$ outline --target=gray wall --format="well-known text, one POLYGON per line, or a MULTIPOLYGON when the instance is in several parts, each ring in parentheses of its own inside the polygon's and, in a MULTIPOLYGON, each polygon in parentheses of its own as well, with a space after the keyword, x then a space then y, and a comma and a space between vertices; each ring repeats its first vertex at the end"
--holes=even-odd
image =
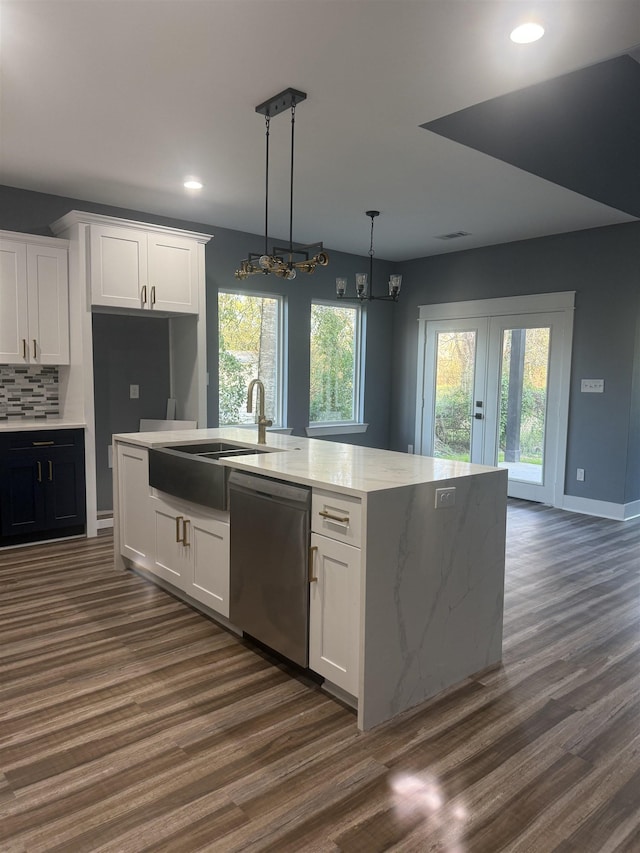
POLYGON ((621 503, 640 499, 640 463, 638 441, 640 434, 640 343, 638 339, 640 311, 640 223, 631 223, 410 261, 402 265, 403 295, 394 319, 394 382, 392 394, 391 448, 405 450, 414 440, 418 309, 419 305, 557 291, 576 291, 567 463, 565 493, 591 499, 621 503), (580 394, 580 378, 604 378, 605 394, 580 394), (577 466, 586 470, 584 484, 574 480, 577 466))
POLYGON ((108 461, 108 449, 113 433, 138 431, 140 418, 164 418, 166 414, 166 402, 169 395, 169 337, 168 320, 160 318, 136 317, 103 314, 93 314, 95 406, 96 460, 97 474, 97 503, 99 511, 112 510, 112 487, 108 461), (130 399, 130 384, 139 384, 140 394, 139 399, 130 399))

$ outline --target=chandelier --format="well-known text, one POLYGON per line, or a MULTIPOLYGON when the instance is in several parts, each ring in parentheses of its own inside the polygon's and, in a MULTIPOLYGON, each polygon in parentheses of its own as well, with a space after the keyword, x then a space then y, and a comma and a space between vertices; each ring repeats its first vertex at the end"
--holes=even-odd
POLYGON ((313 273, 318 265, 325 266, 329 263, 328 254, 324 251, 322 242, 310 244, 294 248, 293 243, 293 189, 295 126, 295 113, 296 105, 307 98, 306 93, 294 89, 288 88, 256 107, 256 112, 265 116, 266 155, 265 178, 265 211, 264 248, 263 252, 250 252, 235 272, 235 278, 243 280, 254 274, 272 274, 288 280, 294 279, 298 272, 313 273), (290 109, 291 115, 290 197, 289 224, 289 243, 287 247, 273 246, 270 253, 268 245, 269 181, 269 139, 271 118, 286 109, 290 109))
POLYGON ((370 210, 365 213, 371 220, 371 230, 369 256, 369 273, 356 273, 356 296, 350 297, 345 295, 347 287, 347 278, 343 277, 336 278, 336 292, 339 299, 354 300, 378 300, 397 301, 401 286, 402 276, 398 274, 390 275, 388 286, 388 295, 374 296, 373 291, 373 262, 374 250, 373 245, 374 221, 381 213, 376 210, 370 210))

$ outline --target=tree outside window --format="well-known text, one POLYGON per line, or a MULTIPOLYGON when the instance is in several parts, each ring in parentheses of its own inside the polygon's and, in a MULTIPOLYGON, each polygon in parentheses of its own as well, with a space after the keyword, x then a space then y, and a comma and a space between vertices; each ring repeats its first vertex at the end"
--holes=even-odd
POLYGON ((259 378, 265 386, 265 409, 267 416, 272 419, 275 425, 282 425, 282 300, 278 297, 268 297, 236 292, 220 291, 218 295, 219 381, 219 425, 241 425, 254 423, 257 415, 247 413, 246 406, 248 384, 252 378, 259 378))
POLYGON ((360 308, 316 302, 311 305, 310 366, 310 423, 355 422, 359 419, 360 308))

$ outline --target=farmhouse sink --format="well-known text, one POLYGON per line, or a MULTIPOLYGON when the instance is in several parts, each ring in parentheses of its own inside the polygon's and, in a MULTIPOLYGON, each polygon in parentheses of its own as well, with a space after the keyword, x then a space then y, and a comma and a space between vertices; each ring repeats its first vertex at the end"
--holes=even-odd
POLYGON ((200 443, 149 449, 149 484, 154 488, 177 497, 215 509, 226 510, 228 503, 228 480, 231 468, 220 463, 221 459, 231 458, 273 452, 266 449, 260 449, 221 442, 200 443))

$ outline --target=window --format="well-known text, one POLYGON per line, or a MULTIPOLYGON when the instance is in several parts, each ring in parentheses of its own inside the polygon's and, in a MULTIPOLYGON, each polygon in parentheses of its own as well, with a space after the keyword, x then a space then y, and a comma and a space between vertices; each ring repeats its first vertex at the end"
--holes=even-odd
POLYGON ((310 363, 310 412, 309 421, 311 425, 330 424, 354 424, 361 420, 360 385, 361 308, 313 301, 311 308, 310 363))
POLYGON ((248 384, 252 378, 259 378, 265 386, 265 412, 275 426, 283 426, 283 372, 282 368, 283 332, 283 311, 282 298, 227 291, 219 291, 218 298, 219 369, 219 425, 239 425, 256 423, 256 405, 253 414, 247 413, 246 409, 248 384))

